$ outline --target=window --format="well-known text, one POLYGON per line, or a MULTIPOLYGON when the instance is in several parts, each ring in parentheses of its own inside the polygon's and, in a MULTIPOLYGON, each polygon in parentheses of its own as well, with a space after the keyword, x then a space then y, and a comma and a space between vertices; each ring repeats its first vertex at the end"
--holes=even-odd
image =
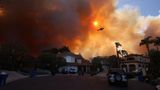
POLYGON ((127 60, 135 60, 135 58, 133 57, 128 57, 127 60))
POLYGON ((75 58, 71 56, 66 56, 65 58, 67 63, 75 63, 75 58))
POLYGON ((82 63, 82 60, 81 59, 77 59, 77 63, 80 63, 78 64, 82 63))

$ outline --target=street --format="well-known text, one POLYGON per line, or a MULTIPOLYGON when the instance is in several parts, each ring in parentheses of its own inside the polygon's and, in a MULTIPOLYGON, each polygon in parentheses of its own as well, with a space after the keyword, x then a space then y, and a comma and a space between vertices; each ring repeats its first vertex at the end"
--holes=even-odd
POLYGON ((129 80, 129 82, 128 87, 122 87, 110 86, 105 78, 93 76, 94 77, 89 76, 85 76, 67 75, 58 75, 54 76, 38 77, 32 78, 28 78, 12 82, 7 84, 2 90, 154 90, 154 87, 149 85, 149 84, 144 83, 133 80, 129 80))

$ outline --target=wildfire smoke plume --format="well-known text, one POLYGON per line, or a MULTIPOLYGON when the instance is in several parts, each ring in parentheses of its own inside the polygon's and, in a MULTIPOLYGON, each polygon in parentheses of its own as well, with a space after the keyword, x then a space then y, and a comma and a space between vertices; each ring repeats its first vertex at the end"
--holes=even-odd
POLYGON ((160 18, 159 16, 152 17, 150 16, 142 16, 136 8, 127 6, 117 10, 116 6, 117 0, 99 0, 101 1, 93 0, 44 0, 4 0, 1 4, 5 13, 2 18, 0 14, 0 39, 1 43, 6 42, 16 42, 21 43, 27 47, 33 52, 37 52, 43 49, 47 48, 56 47, 60 47, 65 45, 69 46, 72 51, 76 53, 80 53, 86 58, 88 58, 100 55, 101 56, 115 54, 115 47, 114 42, 118 41, 122 44, 124 49, 125 49, 130 53, 140 53, 144 52, 144 48, 140 48, 139 45, 140 40, 149 35, 156 36, 160 34, 159 30, 160 18), (104 30, 100 32, 96 29, 100 27, 104 27, 104 30))

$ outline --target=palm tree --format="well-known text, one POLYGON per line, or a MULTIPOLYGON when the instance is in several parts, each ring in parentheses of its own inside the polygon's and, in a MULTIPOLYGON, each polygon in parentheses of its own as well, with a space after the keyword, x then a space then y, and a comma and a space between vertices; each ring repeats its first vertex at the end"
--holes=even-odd
POLYGON ((149 55, 149 49, 150 51, 149 45, 153 43, 153 40, 149 39, 153 37, 149 36, 141 40, 140 45, 141 46, 142 45, 146 45, 147 51, 149 55))
POLYGON ((160 41, 160 37, 156 37, 153 42, 156 47, 157 47, 157 51, 159 51, 160 41))

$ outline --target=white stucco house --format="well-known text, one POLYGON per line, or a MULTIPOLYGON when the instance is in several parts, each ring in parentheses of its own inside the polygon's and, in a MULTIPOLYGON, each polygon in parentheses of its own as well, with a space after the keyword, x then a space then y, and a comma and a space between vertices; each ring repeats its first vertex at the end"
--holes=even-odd
POLYGON ((59 72, 74 73, 78 73, 80 71, 89 72, 90 68, 90 64, 89 61, 85 60, 80 54, 77 55, 71 52, 63 52, 65 53, 60 53, 59 56, 63 57, 63 59, 64 57, 67 63, 67 65, 59 68, 59 72))
POLYGON ((141 55, 133 54, 129 54, 131 55, 126 56, 123 61, 120 62, 120 66, 124 71, 129 72, 139 72, 137 71, 142 70, 143 74, 147 74, 146 73, 148 70, 149 65, 150 61, 149 57, 148 57, 141 55))

